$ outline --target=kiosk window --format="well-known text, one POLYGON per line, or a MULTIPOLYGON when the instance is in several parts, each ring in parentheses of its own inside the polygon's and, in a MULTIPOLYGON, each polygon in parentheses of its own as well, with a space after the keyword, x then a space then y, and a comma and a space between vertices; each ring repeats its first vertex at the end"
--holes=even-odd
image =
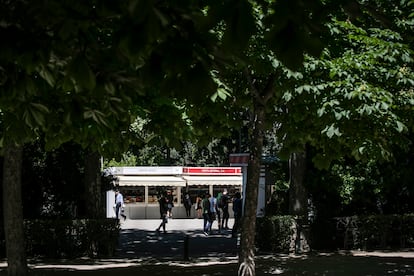
POLYGON ((177 196, 177 187, 167 186, 149 186, 148 189, 148 204, 158 204, 158 200, 162 193, 168 194, 167 193, 167 191, 171 191, 172 194, 174 199, 176 200, 177 196))
POLYGON ((216 198, 219 192, 224 193, 222 192, 226 189, 228 193, 229 198, 233 198, 236 192, 240 192, 241 194, 241 186, 227 185, 215 185, 213 188, 213 193, 216 198))
POLYGON ((192 203, 195 203, 196 201, 197 196, 203 197, 208 191, 209 193, 209 186, 207 185, 199 185, 197 186, 187 186, 187 188, 182 188, 182 195, 181 199, 183 200, 185 198, 184 196, 188 191, 188 193, 190 196, 192 203))
POLYGON ((145 202, 145 187, 143 186, 137 186, 135 187, 130 187, 122 189, 121 192, 123 195, 125 204, 137 203, 141 203, 145 202))

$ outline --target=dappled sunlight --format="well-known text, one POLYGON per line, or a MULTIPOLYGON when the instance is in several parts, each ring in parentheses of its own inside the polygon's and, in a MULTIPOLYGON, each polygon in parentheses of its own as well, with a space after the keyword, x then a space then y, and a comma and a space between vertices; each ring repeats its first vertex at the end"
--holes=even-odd
POLYGON ((201 229, 187 229, 182 231, 174 229, 169 230, 167 226, 167 233, 148 230, 134 229, 122 229, 116 256, 120 258, 124 258, 133 259, 139 257, 151 262, 161 261, 166 262, 181 261, 202 262, 205 258, 207 262, 214 260, 222 261, 229 257, 237 257, 237 241, 231 237, 231 234, 228 230, 221 233, 214 231, 210 236, 205 236, 201 229))
MULTIPOLYGON (((189 261, 185 261, 179 258, 171 258, 157 259, 153 257, 141 257, 130 259, 118 259, 92 260, 88 259, 76 260, 59 260, 54 263, 49 260, 44 262, 38 261, 30 265, 31 275, 71 275, 75 274, 100 275, 113 275, 119 273, 124 276, 133 275, 149 275, 154 276, 179 275, 183 276, 198 275, 214 276, 225 275, 236 275, 238 266, 238 260, 237 256, 218 257, 200 256, 189 261)), ((403 257, 384 257, 372 256, 373 252, 366 252, 360 251, 358 256, 354 256, 348 252, 324 253, 314 253, 306 255, 280 254, 273 254, 260 255, 256 257, 256 275, 314 275, 318 276, 327 275, 353 275, 414 275, 414 258, 411 252, 400 252, 409 254, 403 257)), ((398 255, 399 251, 391 254, 398 255)))
MULTIPOLYGON (((395 257, 384 257, 372 256, 370 252, 364 252, 360 251, 358 256, 354 256, 348 252, 332 253, 316 253, 305 256, 284 255, 278 256, 266 256, 262 258, 257 258, 257 267, 258 275, 414 275, 414 257, 405 256, 395 257)), ((398 252, 394 252, 393 255, 398 255, 398 252)), ((401 252, 403 256, 405 252, 401 252)))
MULTIPOLYGON (((29 259, 30 276, 67 275, 75 275, 102 276, 120 274, 124 276, 135 275, 147 275, 156 276, 177 275, 184 276, 203 275, 208 276, 237 275, 238 265, 238 256, 237 239, 231 238, 229 232, 220 233, 216 232, 206 237, 200 229, 192 229, 178 230, 171 227, 166 234, 147 229, 122 229, 117 249, 114 257, 105 259, 82 258, 70 260, 66 259, 55 260, 29 259), (185 247, 187 247, 188 258, 185 258, 185 247)), ((344 250, 335 252, 318 252, 314 251, 308 254, 289 254, 265 252, 257 252, 255 257, 256 271, 256 276, 275 275, 314 275, 318 276, 327 275, 341 276, 356 275, 414 275, 414 252, 406 251, 349 251, 344 250)), ((4 261, 0 266, 0 276, 6 275, 4 261)))

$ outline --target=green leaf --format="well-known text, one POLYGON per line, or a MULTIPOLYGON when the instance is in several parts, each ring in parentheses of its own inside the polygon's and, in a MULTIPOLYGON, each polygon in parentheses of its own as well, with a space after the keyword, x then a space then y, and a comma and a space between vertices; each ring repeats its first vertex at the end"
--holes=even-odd
POLYGON ((95 75, 88 64, 86 58, 82 57, 83 56, 78 56, 70 64, 68 73, 70 77, 74 80, 77 85, 78 86, 85 89, 89 91, 93 90, 96 86, 96 79, 95 75))
POLYGON ((401 122, 399 121, 396 121, 396 130, 401 133, 402 132, 408 128, 401 122))
POLYGON ((42 65, 42 67, 39 71, 39 75, 50 85, 48 86, 54 87, 55 83, 55 80, 53 76, 50 71, 45 68, 42 65))
POLYGON ((342 135, 337 127, 336 128, 334 124, 333 124, 328 127, 326 127, 323 131, 322 129, 322 133, 326 133, 326 135, 330 138, 332 138, 334 136, 340 136, 342 135))
POLYGON ((325 107, 320 107, 322 108, 318 108, 317 113, 318 117, 322 117, 325 113, 325 107))

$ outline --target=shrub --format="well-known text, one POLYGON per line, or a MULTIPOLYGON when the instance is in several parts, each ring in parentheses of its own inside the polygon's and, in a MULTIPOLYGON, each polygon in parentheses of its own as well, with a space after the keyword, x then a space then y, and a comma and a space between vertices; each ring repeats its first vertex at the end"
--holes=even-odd
POLYGON ((294 225, 294 218, 291 216, 270 216, 268 217, 258 218, 256 228, 256 245, 260 251, 284 252, 288 252, 290 247, 291 238, 293 234, 292 226, 294 225))
POLYGON ((119 231, 119 225, 116 219, 85 219, 83 220, 29 220, 25 221, 26 242, 28 256, 52 258, 72 258, 84 256, 94 257, 113 256, 118 241, 119 231))
MULTIPOLYGON (((321 250, 354 249, 372 250, 377 249, 383 249, 410 248, 414 247, 414 214, 406 214, 404 215, 379 215, 363 216, 341 217, 330 219, 317 219, 311 224, 309 242, 312 249, 321 250)), ((269 216, 257 219, 256 242, 258 249, 262 251, 285 252, 289 250, 289 244, 294 234, 292 227, 295 219, 291 216, 269 216)))
POLYGON ((407 214, 403 215, 374 215, 364 216, 338 217, 331 220, 324 220, 316 221, 312 225, 312 248, 317 249, 362 249, 366 250, 398 248, 409 248, 414 246, 414 214, 407 214), (336 241, 331 244, 327 243, 328 240, 336 241))

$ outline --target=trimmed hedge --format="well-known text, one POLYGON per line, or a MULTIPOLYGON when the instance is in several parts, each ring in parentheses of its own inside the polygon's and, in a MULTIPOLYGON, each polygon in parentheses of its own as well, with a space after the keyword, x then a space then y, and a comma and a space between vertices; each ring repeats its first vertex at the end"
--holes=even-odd
POLYGON ((291 240, 293 235, 294 231, 292 227, 295 222, 294 216, 271 216, 269 217, 257 218, 256 229, 256 245, 260 251, 283 252, 289 252, 291 240))
MULTIPOLYGON (((309 242, 312 249, 322 250, 353 249, 373 250, 378 249, 393 249, 414 248, 414 214, 406 214, 404 215, 379 215, 363 216, 341 217, 314 221, 310 226, 310 233, 309 242)), ((270 216, 257 219, 256 234, 256 245, 260 251, 283 252, 289 252, 289 245, 293 238, 295 221, 294 217, 290 216, 270 216)))
POLYGON ((343 218, 335 218, 336 224, 336 233, 337 239, 343 242, 342 249, 362 249, 366 250, 379 249, 404 248, 409 248, 414 247, 414 214, 406 214, 404 215, 382 215, 358 216, 343 218))
MULTIPOLYGON (((118 242, 120 228, 117 219, 93 219, 71 220, 54 220, 38 219, 36 220, 25 220, 25 227, 27 254, 30 257, 55 258, 72 258, 88 256, 89 257, 109 257, 113 256, 118 242)), ((2 232, 0 243, 3 247, 1 251, 4 256, 4 235, 2 232)))

